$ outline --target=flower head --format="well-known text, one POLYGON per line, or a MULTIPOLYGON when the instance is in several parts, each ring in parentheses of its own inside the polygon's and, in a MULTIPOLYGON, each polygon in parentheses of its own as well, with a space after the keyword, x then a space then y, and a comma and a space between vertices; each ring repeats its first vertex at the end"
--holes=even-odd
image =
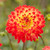
MULTIPOLYGON (((0 48, 2 46, 2 43, 0 43, 0 48)), ((0 49, 0 50, 1 50, 2 49, 0 49)))
POLYGON ((36 8, 31 6, 23 5, 24 6, 20 6, 16 8, 15 7, 15 11, 12 11, 10 15, 8 15, 8 19, 9 18, 7 22, 7 23, 6 27, 7 25, 6 30, 9 32, 7 33, 13 34, 11 35, 15 37, 15 39, 18 39, 18 43, 19 43, 21 39, 24 43, 27 39, 28 40, 32 41, 32 40, 36 41, 37 38, 38 40, 38 36, 42 37, 41 36, 40 34, 44 32, 43 31, 42 29, 45 25, 44 22, 45 24, 44 17, 41 13, 40 10, 39 12, 37 8, 36 10, 36 8))
POLYGON ((50 46, 46 46, 42 49, 45 50, 50 50, 50 46))
POLYGON ((2 45, 2 43, 0 43, 0 48, 2 45))

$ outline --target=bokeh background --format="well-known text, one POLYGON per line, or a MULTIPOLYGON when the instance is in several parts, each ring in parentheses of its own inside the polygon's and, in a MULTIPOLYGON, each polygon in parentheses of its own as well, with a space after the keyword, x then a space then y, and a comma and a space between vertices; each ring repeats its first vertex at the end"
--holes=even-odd
POLYGON ((38 10, 39 8, 39 12, 40 10, 43 15, 44 15, 45 19, 46 23, 45 21, 46 26, 43 28, 44 32, 42 35, 43 39, 39 38, 38 43, 37 41, 37 45, 36 42, 32 41, 33 42, 28 41, 27 44, 27 50, 34 50, 36 44, 37 49, 36 47, 36 50, 43 50, 41 49, 45 46, 50 46, 50 0, 0 0, 0 43, 4 44, 2 45, 4 46, 0 47, 0 49, 5 50, 12 50, 12 47, 13 46, 13 50, 22 50, 23 45, 22 40, 18 45, 17 40, 13 39, 15 38, 13 37, 9 34, 7 35, 5 28, 6 28, 6 24, 8 17, 8 15, 12 12, 10 11, 14 11, 16 7, 18 7, 20 5, 26 5, 24 4, 36 7, 38 10), (10 40, 11 42, 11 43, 10 45, 10 40), (11 45, 12 44, 12 45, 11 47, 11 45))

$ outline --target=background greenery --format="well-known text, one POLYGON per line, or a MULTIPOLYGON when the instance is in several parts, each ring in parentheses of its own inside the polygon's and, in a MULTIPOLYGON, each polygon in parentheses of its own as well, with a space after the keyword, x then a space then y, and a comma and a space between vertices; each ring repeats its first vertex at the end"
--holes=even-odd
MULTIPOLYGON (((35 6, 38 10, 39 8, 39 12, 40 10, 46 19, 45 18, 46 21, 45 23, 46 25, 44 29, 43 28, 44 32, 42 35, 43 39, 42 41, 39 37, 39 39, 37 45, 36 44, 36 42, 32 41, 33 42, 28 41, 27 44, 27 50, 34 50, 35 46, 36 45, 38 47, 35 49, 40 50, 42 50, 43 46, 44 48, 44 43, 45 43, 46 46, 50 46, 50 0, 0 0, 0 43, 4 44, 2 45, 4 46, 0 47, 2 50, 12 50, 9 40, 9 39, 6 32, 5 33, 6 24, 8 17, 8 15, 12 12, 10 11, 14 11, 17 6, 21 5, 25 5, 26 3, 26 5, 35 6), (44 42, 43 42, 43 41, 44 41, 44 42)), ((11 44, 12 42, 13 48, 15 50, 22 50, 23 43, 21 41, 18 45, 17 40, 13 39, 15 38, 13 37, 9 34, 8 34, 10 38, 11 44)))

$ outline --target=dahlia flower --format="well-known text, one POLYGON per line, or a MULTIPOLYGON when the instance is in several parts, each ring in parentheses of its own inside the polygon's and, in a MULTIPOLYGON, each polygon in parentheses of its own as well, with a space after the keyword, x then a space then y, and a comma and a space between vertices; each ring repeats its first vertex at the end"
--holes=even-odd
POLYGON ((42 49, 45 50, 50 50, 50 46, 46 46, 42 49))
POLYGON ((2 43, 0 43, 0 48, 2 45, 2 43))
MULTIPOLYGON (((0 43, 0 48, 2 46, 2 43, 0 43)), ((2 49, 0 49, 0 50, 1 50, 2 49)))
POLYGON ((34 41, 32 40, 37 41, 35 40, 39 38, 37 37, 42 37, 40 34, 44 33, 43 32, 42 28, 45 26, 45 22, 44 17, 39 10, 32 6, 22 5, 24 6, 20 6, 16 8, 15 7, 15 11, 12 11, 10 15, 8 15, 8 20, 6 26, 7 26, 6 29, 8 32, 8 33, 13 34, 11 35, 15 37, 15 39, 18 39, 18 43, 19 43, 21 39, 23 43, 24 42, 27 40, 34 41))

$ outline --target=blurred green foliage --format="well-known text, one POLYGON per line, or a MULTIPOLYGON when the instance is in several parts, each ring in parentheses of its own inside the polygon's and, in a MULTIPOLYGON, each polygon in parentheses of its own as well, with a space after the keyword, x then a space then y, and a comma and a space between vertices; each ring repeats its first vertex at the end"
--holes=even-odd
POLYGON ((50 22, 50 14, 47 14, 46 17, 50 22))
MULTIPOLYGON (((4 44, 2 45, 4 46, 0 47, 2 50, 12 50, 12 49, 10 45, 9 40, 5 31, 7 19, 8 19, 8 15, 12 12, 10 11, 14 11, 17 6, 26 4, 27 5, 34 6, 41 11, 41 12, 44 16, 44 17, 48 18, 44 20, 47 21, 45 23, 46 25, 44 29, 43 28, 44 32, 42 35, 43 39, 44 39, 45 45, 49 45, 50 47, 50 21, 47 20, 50 20, 50 0, 0 0, 0 43, 4 44), (46 1, 48 2, 45 2, 46 1), (43 4, 43 2, 44 2, 44 3, 43 4)), ((17 40, 13 39, 15 38, 13 37, 10 35, 9 35, 13 46, 14 50, 22 50, 23 44, 21 41, 18 45, 17 40)), ((36 42, 33 41, 33 42, 28 41, 27 44, 27 50, 34 50, 35 44, 36 42)), ((42 49, 44 46, 42 40, 39 38, 37 46, 37 50, 42 50, 42 49)))

